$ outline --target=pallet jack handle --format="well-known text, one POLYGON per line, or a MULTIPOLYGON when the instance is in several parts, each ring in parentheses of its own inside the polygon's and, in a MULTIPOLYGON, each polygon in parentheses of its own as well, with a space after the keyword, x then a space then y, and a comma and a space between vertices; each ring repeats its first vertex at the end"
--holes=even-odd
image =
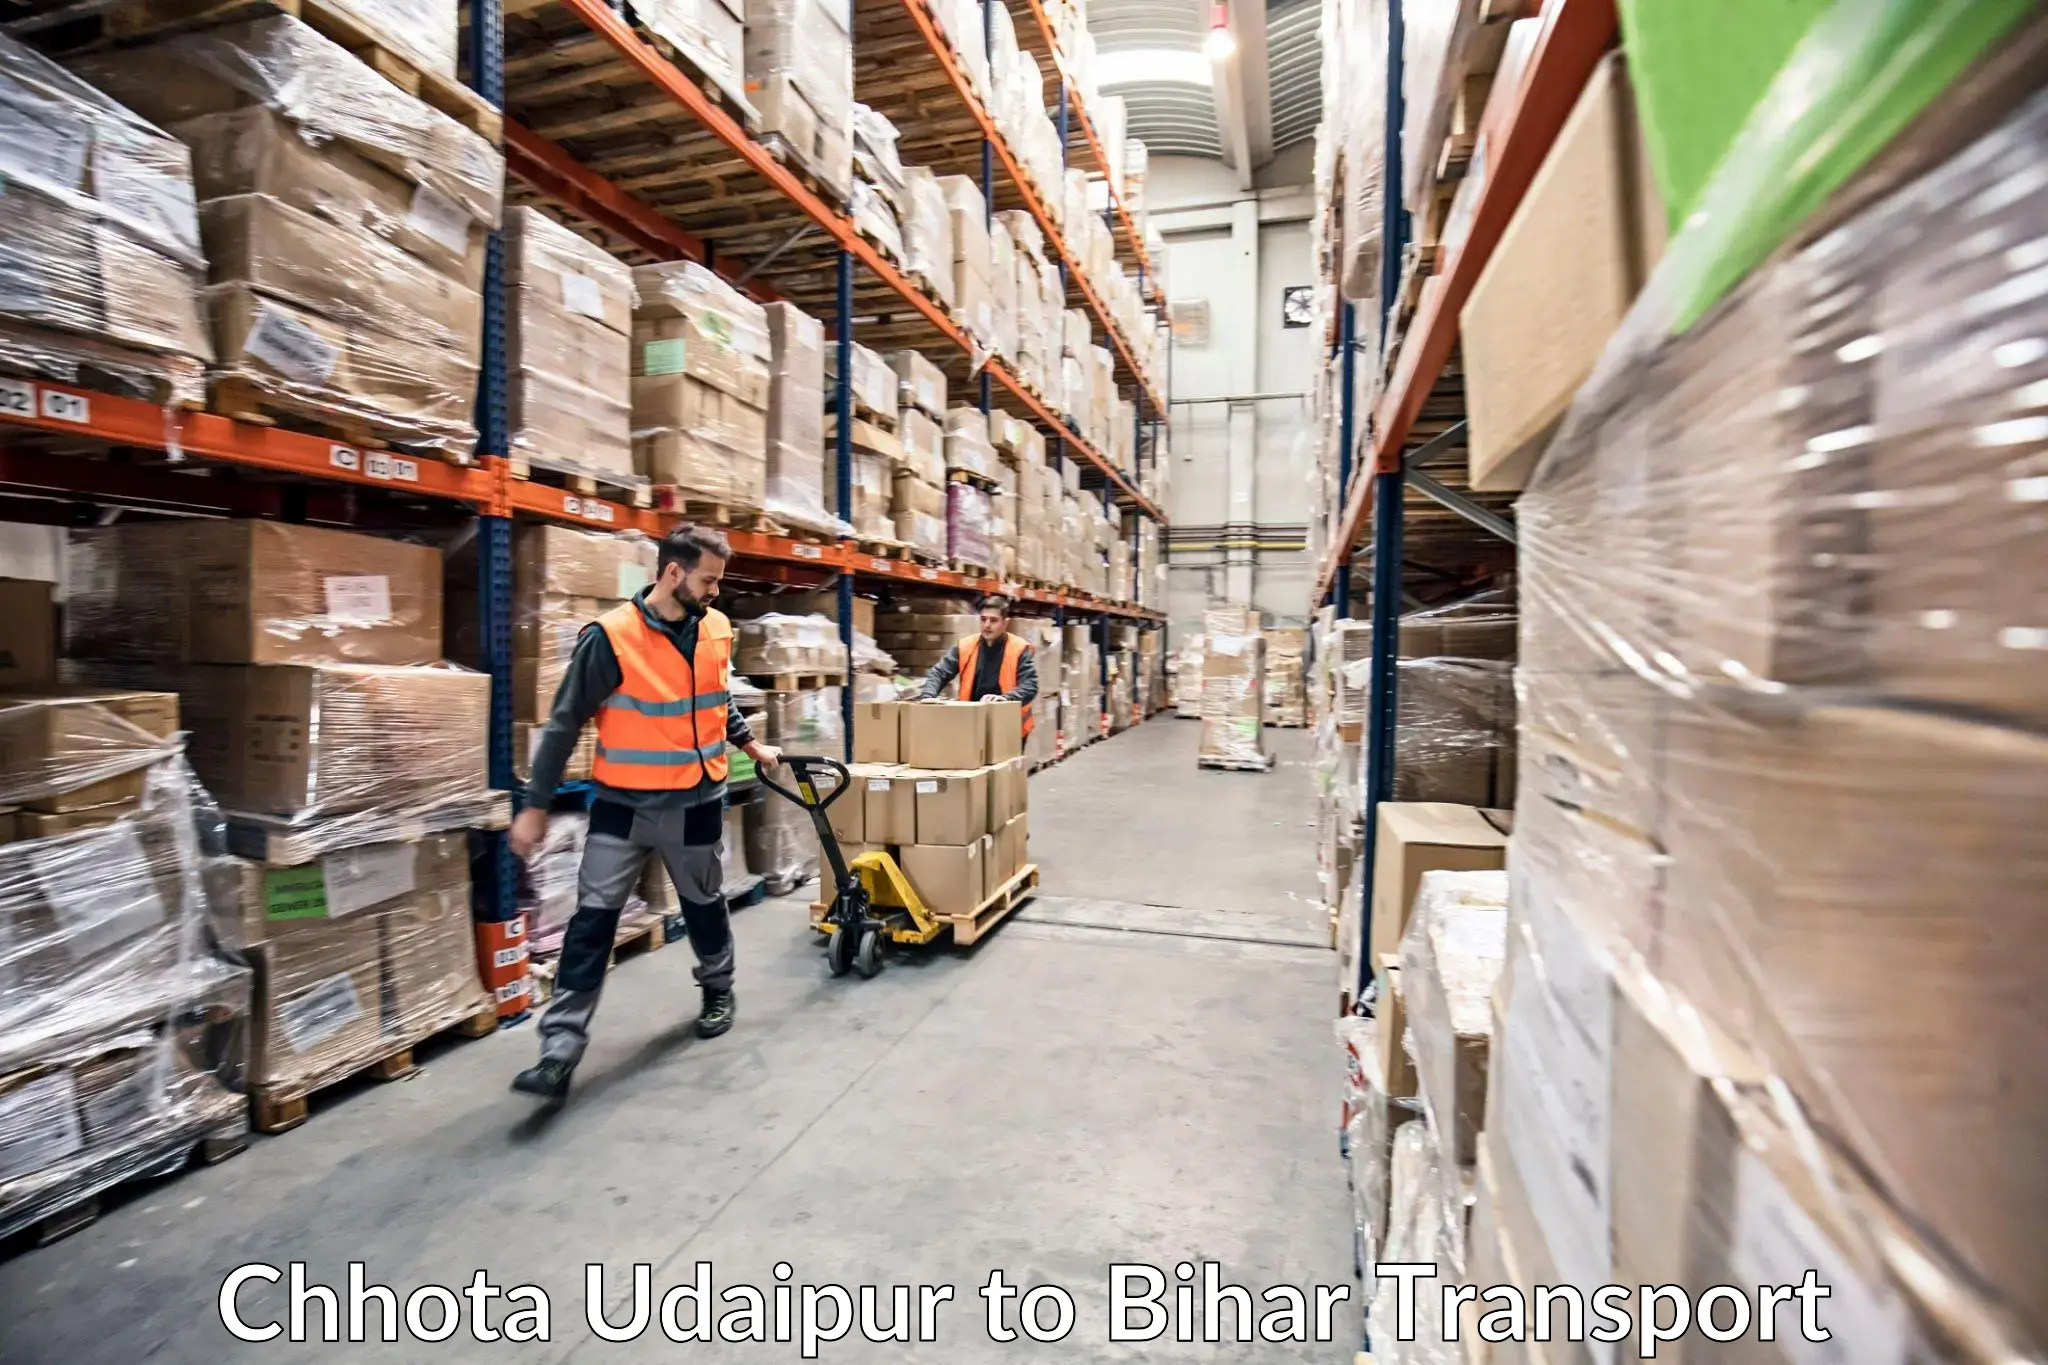
POLYGON ((832 886, 840 891, 847 889, 852 876, 845 862, 836 835, 824 813, 829 805, 847 792, 853 779, 845 764, 830 758, 806 755, 783 755, 780 762, 789 769, 796 782, 795 790, 778 783, 757 767, 757 777, 763 786, 808 812, 832 873, 832 886), (834 779, 829 788, 822 788, 816 777, 823 772, 830 772, 834 779))

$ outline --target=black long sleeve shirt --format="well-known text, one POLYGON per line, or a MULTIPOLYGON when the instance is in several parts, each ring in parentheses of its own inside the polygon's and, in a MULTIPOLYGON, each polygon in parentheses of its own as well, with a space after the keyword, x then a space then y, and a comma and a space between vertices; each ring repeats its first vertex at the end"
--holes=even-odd
MULTIPOLYGON (((978 700, 992 697, 1029 704, 1037 697, 1039 689, 1034 649, 1027 644, 1018 660, 1017 686, 1006 692, 1000 688, 1002 648, 985 646, 977 651, 976 677, 969 681, 965 700, 978 700)), ((960 669, 959 647, 956 643, 929 671, 919 694, 925 699, 935 699, 958 677, 960 669)))
MULTIPOLYGON (((545 810, 552 801, 581 730, 623 684, 623 672, 606 632, 594 621, 582 628, 535 753, 525 803, 545 810)), ((720 799, 725 783, 706 778, 693 787, 670 790, 615 789, 600 783, 597 795, 601 799, 632 807, 681 809, 720 799)), ((693 660, 702 613, 692 613, 675 622, 666 621, 647 607, 645 588, 634 599, 645 622, 671 641, 686 660, 693 660)), ((729 749, 738 750, 755 738, 736 704, 727 706, 726 739, 729 749)))

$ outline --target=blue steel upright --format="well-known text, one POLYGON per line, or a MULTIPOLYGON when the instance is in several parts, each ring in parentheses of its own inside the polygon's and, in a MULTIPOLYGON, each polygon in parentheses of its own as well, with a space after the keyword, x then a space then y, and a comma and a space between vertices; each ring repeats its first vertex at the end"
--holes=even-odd
MULTIPOLYGON (((487 743, 488 777, 493 789, 515 790, 512 732, 512 566, 511 523, 508 517, 481 516, 477 528, 479 629, 490 685, 487 743)), ((502 233, 495 230, 488 236, 482 296, 482 352, 475 413, 479 453, 502 456, 509 453, 509 397, 502 233)), ((496 108, 504 107, 503 14, 499 0, 464 0, 469 22, 469 77, 474 89, 496 108)), ((473 908, 478 917, 495 923, 510 920, 517 914, 516 870, 504 831, 486 831, 474 836, 483 845, 483 864, 488 870, 475 889, 473 908)))
MULTIPOLYGON (((834 407, 837 414, 835 437, 835 484, 840 515, 844 518, 851 509, 852 461, 851 433, 853 409, 852 387, 853 254, 842 247, 837 258, 836 376, 834 384, 834 407)), ((844 761, 852 763, 855 701, 854 620, 854 577, 851 569, 843 569, 836 580, 841 640, 847 657, 847 683, 841 690, 844 761)))
MULTIPOLYGON (((1355 305, 1340 298, 1336 344, 1340 375, 1339 416, 1340 484, 1337 502, 1340 524, 1350 496, 1354 459, 1356 386, 1355 381, 1355 305)), ((1333 580, 1332 595, 1337 617, 1349 617, 1351 565, 1348 546, 1334 548, 1340 556, 1333 580)))

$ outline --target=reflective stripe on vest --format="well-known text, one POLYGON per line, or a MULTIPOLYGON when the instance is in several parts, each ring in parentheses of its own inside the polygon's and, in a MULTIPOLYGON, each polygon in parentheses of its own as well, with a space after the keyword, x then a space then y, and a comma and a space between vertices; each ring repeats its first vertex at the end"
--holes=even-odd
MULTIPOLYGON (((977 634, 963 638, 956 645, 959 661, 958 694, 959 700, 975 700, 972 694, 978 666, 981 637, 977 634)), ((1021 657, 1028 646, 1019 636, 1005 634, 1003 645, 1004 651, 999 670, 998 689, 1005 694, 1016 688, 1021 657)), ((1022 732, 1028 739, 1033 727, 1033 707, 1027 704, 1022 707, 1022 732)))
POLYGON ((614 650, 621 670, 621 684, 598 712, 594 778, 603 785, 630 790, 673 790, 693 787, 703 780, 724 781, 729 770, 726 736, 730 691, 731 626, 725 615, 708 609, 699 625, 694 660, 686 660, 667 635, 648 624, 636 603, 627 601, 597 619, 614 650))

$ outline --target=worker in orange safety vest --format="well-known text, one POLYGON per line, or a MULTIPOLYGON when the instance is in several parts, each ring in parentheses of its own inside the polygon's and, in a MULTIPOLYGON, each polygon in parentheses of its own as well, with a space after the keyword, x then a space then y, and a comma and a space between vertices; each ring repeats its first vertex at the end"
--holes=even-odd
POLYGON ((960 640, 929 670, 920 693, 920 700, 936 700, 958 679, 957 699, 970 701, 1005 700, 1022 702, 1022 731, 1027 738, 1032 732, 1032 704, 1039 691, 1034 647, 1008 630, 1011 624, 1009 599, 998 595, 988 595, 980 601, 980 632, 960 640))

